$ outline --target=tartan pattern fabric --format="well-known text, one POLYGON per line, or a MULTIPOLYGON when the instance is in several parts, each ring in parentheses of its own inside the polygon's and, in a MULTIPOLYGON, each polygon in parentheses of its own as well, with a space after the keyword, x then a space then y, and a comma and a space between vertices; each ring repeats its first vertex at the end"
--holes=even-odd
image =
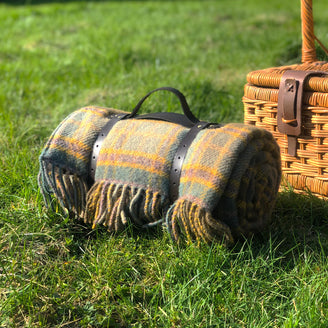
MULTIPOLYGON (((250 126, 239 124, 229 124, 219 129, 209 129, 201 132, 191 146, 184 163, 180 183, 180 194, 182 198, 191 199, 196 202, 201 206, 211 211, 216 199, 220 199, 223 193, 226 197, 233 198, 238 194, 242 177, 249 182, 244 175, 247 169, 254 169, 255 163, 276 163, 274 173, 279 174, 279 156, 276 152, 277 148, 276 144, 271 142, 272 138, 271 134, 261 129, 255 129, 250 126), (269 156, 276 156, 273 159, 269 156)), ((279 176, 274 176, 275 181, 279 176)))
POLYGON ((95 226, 101 224, 107 226, 110 231, 122 230, 131 222, 141 226, 148 226, 164 223, 171 233, 174 240, 180 240, 181 235, 185 235, 188 240, 203 240, 207 242, 222 239, 231 244, 236 236, 247 235, 263 228, 270 218, 277 194, 281 176, 279 148, 270 133, 261 129, 241 124, 228 124, 220 128, 208 128, 199 132, 188 151, 182 169, 179 190, 179 198, 171 205, 169 198, 169 176, 174 155, 181 141, 188 131, 185 127, 172 123, 152 120, 132 119, 123 120, 116 123, 104 141, 98 157, 95 181, 92 185, 88 183, 88 173, 92 146, 100 130, 107 122, 112 109, 85 108, 74 113, 61 123, 51 136, 40 158, 41 165, 39 182, 45 198, 49 200, 49 194, 54 194, 64 208, 70 212, 95 226))
POLYGON ((88 173, 90 156, 93 145, 101 129, 108 120, 108 116, 115 113, 120 113, 121 111, 109 108, 93 107, 85 107, 70 114, 57 128, 52 134, 45 146, 40 157, 40 159, 44 161, 49 160, 57 166, 70 170, 77 174, 86 176, 88 173))
POLYGON ((174 155, 179 143, 189 130, 176 124, 166 122, 135 119, 130 119, 117 122, 103 143, 98 159, 94 186, 90 192, 87 207, 87 221, 96 225, 101 223, 108 226, 109 230, 119 230, 127 224, 127 217, 132 218, 134 222, 141 226, 163 223, 162 215, 166 212, 169 205, 169 175, 174 155), (106 184, 110 181, 111 185, 106 184))
POLYGON ((103 144, 98 158, 96 176, 96 180, 110 177, 111 180, 122 184, 133 184, 145 189, 150 188, 154 191, 159 192, 164 196, 168 198, 169 188, 169 174, 174 155, 180 142, 187 132, 188 129, 176 124, 161 121, 133 120, 120 121, 114 126, 111 132, 111 137, 106 138, 103 144))
POLYGON ((279 148, 272 138, 271 134, 262 129, 255 129, 251 126, 240 124, 228 124, 219 129, 208 129, 201 132, 196 138, 189 149, 184 163, 180 180, 179 198, 178 203, 183 204, 183 212, 188 212, 188 219, 181 220, 179 213, 170 217, 174 229, 175 239, 178 239, 177 222, 182 222, 186 233, 192 237, 208 240, 216 238, 217 230, 222 231, 232 239, 229 230, 235 235, 248 235, 264 228, 270 218, 279 186, 281 175, 279 148), (201 211, 213 214, 207 215, 206 222, 200 223, 201 211), (204 229, 205 226, 213 226, 213 229, 204 229))
POLYGON ((90 166, 90 158, 93 145, 102 127, 106 124, 109 116, 113 114, 122 113, 122 111, 110 108, 106 108, 90 106, 75 111, 66 117, 58 126, 51 135, 44 147, 39 158, 40 168, 38 179, 40 188, 47 206, 52 205, 53 207, 52 195, 54 195, 64 209, 74 213, 79 216, 83 217, 84 213, 86 194, 89 189, 89 181, 88 177, 90 166))

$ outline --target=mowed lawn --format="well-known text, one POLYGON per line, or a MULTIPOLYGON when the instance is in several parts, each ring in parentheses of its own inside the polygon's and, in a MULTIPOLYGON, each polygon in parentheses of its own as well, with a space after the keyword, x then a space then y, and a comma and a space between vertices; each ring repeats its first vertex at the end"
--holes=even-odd
MULTIPOLYGON (((54 213, 46 209, 37 185, 38 157, 47 138, 63 118, 74 110, 90 104, 129 110, 150 90, 163 86, 173 86, 184 93, 194 114, 204 120, 215 122, 243 122, 243 89, 248 71, 300 61, 301 30, 299 1, 222 0, 218 1, 30 1, 0 1, 0 327, 260 327, 328 327, 328 202, 310 195, 298 195, 289 190, 280 193, 268 230, 229 249, 218 243, 211 245, 175 245, 166 231, 139 231, 133 228, 115 235, 68 218, 62 212, 54 213)), ((175 97, 165 92, 151 97, 143 108, 144 112, 181 111, 175 97)), ((324 0, 313 1, 316 33, 323 43, 328 44, 328 5, 324 0)), ((322 60, 328 59, 318 50, 322 60)))

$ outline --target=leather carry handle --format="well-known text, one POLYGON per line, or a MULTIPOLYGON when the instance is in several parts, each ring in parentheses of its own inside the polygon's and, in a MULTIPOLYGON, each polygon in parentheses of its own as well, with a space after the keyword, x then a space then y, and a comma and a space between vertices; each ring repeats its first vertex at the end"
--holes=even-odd
POLYGON ((193 115, 185 98, 183 94, 178 90, 174 88, 170 87, 161 87, 151 91, 142 98, 133 110, 130 115, 129 115, 125 118, 133 118, 137 114, 145 100, 152 94, 155 92, 162 90, 169 91, 173 93, 177 96, 179 100, 185 116, 191 122, 192 126, 200 121, 193 115))
POLYGON ((94 145, 91 156, 90 171, 90 176, 93 181, 95 180, 95 176, 98 158, 102 144, 109 132, 115 124, 121 120, 125 120, 130 118, 139 119, 147 119, 160 120, 179 124, 189 129, 189 130, 181 141, 174 156, 169 178, 169 183, 170 199, 173 203, 178 198, 179 194, 179 188, 182 166, 188 150, 194 139, 200 131, 207 128, 212 125, 216 127, 220 127, 220 125, 207 122, 201 122, 193 115, 183 94, 175 88, 169 87, 162 87, 151 91, 142 98, 134 109, 130 114, 117 114, 112 116, 99 133, 94 145), (138 116, 137 114, 144 101, 153 93, 160 90, 164 90, 172 92, 177 96, 183 109, 184 115, 170 112, 146 114, 138 116))

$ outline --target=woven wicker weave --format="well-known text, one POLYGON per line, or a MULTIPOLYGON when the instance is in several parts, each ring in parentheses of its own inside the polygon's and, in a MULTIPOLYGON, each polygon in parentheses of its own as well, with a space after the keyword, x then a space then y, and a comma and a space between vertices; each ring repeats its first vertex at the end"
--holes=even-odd
POLYGON ((284 178, 282 183, 293 185, 295 192, 307 189, 314 193, 324 196, 328 196, 328 77, 309 77, 305 83, 302 104, 302 131, 297 140, 297 156, 292 156, 288 154, 287 136, 279 132, 277 126, 277 110, 278 94, 281 77, 286 70, 311 70, 328 72, 328 63, 316 61, 315 40, 322 46, 321 42, 314 36, 312 9, 312 0, 301 0, 302 36, 302 64, 298 64, 272 68, 251 72, 247 76, 247 83, 245 87, 243 100, 244 106, 244 123, 255 125, 270 131, 276 139, 281 149, 282 165, 284 178))

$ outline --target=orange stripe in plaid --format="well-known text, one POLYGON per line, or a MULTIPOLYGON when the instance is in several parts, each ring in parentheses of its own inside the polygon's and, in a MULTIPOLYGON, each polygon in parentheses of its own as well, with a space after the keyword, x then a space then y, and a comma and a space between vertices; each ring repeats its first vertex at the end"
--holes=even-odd
POLYGON ((79 147, 83 148, 83 151, 90 152, 91 151, 91 147, 87 145, 81 141, 76 139, 77 138, 72 138, 61 135, 59 136, 57 136, 52 139, 54 141, 62 140, 70 144, 75 145, 79 147))
POLYGON ((177 142, 178 136, 184 128, 178 125, 174 125, 168 132, 167 131, 166 138, 161 138, 161 142, 158 147, 159 149, 163 149, 164 154, 167 154, 170 150, 173 144, 177 142))
MULTIPOLYGON (((231 135, 237 138, 243 142, 246 143, 247 139, 247 137, 252 130, 248 127, 247 126, 245 127, 241 127, 231 128, 237 130, 229 130, 228 128, 223 131, 226 135, 227 134, 231 135)), ((264 134, 262 133, 260 134, 264 136, 264 134)))
POLYGON ((152 154, 140 151, 133 151, 121 149, 107 148, 100 152, 101 153, 99 157, 99 163, 106 160, 110 161, 112 161, 107 158, 116 155, 124 155, 129 156, 132 158, 142 158, 149 159, 149 160, 163 164, 168 160, 156 154, 152 154))
POLYGON ((95 129, 99 129, 99 128, 92 119, 90 121, 86 118, 84 121, 80 122, 79 127, 79 128, 75 130, 72 136, 76 138, 76 139, 83 138, 83 139, 86 138, 86 131, 89 133, 95 129))
POLYGON ((81 160, 85 162, 89 159, 89 153, 87 154, 81 154, 77 152, 76 152, 72 149, 67 148, 69 147, 63 147, 59 145, 51 143, 49 146, 49 148, 56 149, 63 152, 64 153, 66 153, 81 160))
POLYGON ((216 135, 216 131, 214 131, 206 130, 205 134, 205 129, 201 137, 198 141, 193 143, 191 147, 193 151, 190 153, 190 157, 187 162, 191 162, 191 163, 195 162, 197 163, 198 162, 198 158, 202 158, 203 156, 204 151, 206 150, 207 146, 208 145, 212 144, 213 137, 214 139, 216 135))
POLYGON ((217 184, 206 179, 199 177, 194 176, 192 177, 181 177, 180 182, 183 183, 189 182, 202 184, 203 185, 217 192, 219 192, 220 189, 217 184))
POLYGON ((91 110, 93 115, 94 114, 100 116, 104 116, 104 114, 106 114, 110 112, 119 112, 116 110, 111 108, 107 108, 91 107, 86 107, 81 109, 78 111, 83 112, 90 113, 91 110))
MULTIPOLYGON (((145 130, 144 122, 145 121, 137 119, 139 120, 131 120, 129 121, 129 125, 133 124, 137 129, 133 132, 133 136, 136 137, 141 136, 144 138, 151 137, 151 138, 155 137, 159 137, 162 138, 164 132, 168 134, 172 133, 173 131, 174 135, 175 135, 179 133, 183 130, 187 130, 184 127, 173 123, 161 121, 154 121, 153 126, 150 130, 149 128, 145 130)), ((127 133, 127 131, 124 132, 127 133)))
POLYGON ((144 213, 147 219, 151 222, 151 217, 149 211, 149 207, 151 199, 151 195, 148 191, 148 193, 146 193, 146 197, 144 207, 144 213))
POLYGON ((112 166, 125 167, 129 167, 135 169, 140 169, 150 173, 157 174, 160 176, 168 177, 168 173, 163 171, 164 170, 153 168, 155 167, 145 167, 144 165, 133 163, 128 163, 124 161, 120 161, 114 160, 116 161, 110 160, 98 160, 97 165, 98 166, 112 166))
MULTIPOLYGON (((123 149, 124 145, 128 140, 126 132, 124 135, 123 131, 127 131, 121 128, 126 123, 124 120, 117 123, 116 123, 111 131, 110 135, 111 137, 111 145, 120 145, 119 149, 123 149)), ((106 143, 107 139, 105 139, 104 143, 100 152, 97 163, 97 166, 103 165, 107 165, 105 164, 101 164, 102 162, 102 154, 108 154, 112 153, 113 149, 112 147, 107 147, 106 143)), ((135 124, 131 124, 128 131, 133 134, 136 128, 135 124)), ((105 169, 104 175, 107 176, 108 172, 109 166, 105 169)))
POLYGON ((183 173, 186 177, 188 176, 192 177, 191 178, 192 181, 195 174, 198 175, 202 173, 200 172, 204 172, 214 177, 218 177, 223 180, 224 176, 217 168, 208 167, 200 164, 192 163, 191 163, 183 166, 183 173), (198 171, 201 173, 196 173, 196 171, 198 171))
MULTIPOLYGON (((97 127, 93 121, 89 121, 87 122, 76 120, 77 119, 73 117, 68 119, 65 122, 65 124, 69 125, 73 125, 77 126, 77 128, 73 134, 71 135, 75 137, 75 139, 80 138, 85 135, 86 131, 90 131, 97 127)), ((83 119, 86 120, 86 118, 83 119)))
POLYGON ((73 124, 79 127, 81 123, 82 122, 78 121, 74 118, 70 118, 66 120, 65 123, 66 124, 72 125, 73 124))

